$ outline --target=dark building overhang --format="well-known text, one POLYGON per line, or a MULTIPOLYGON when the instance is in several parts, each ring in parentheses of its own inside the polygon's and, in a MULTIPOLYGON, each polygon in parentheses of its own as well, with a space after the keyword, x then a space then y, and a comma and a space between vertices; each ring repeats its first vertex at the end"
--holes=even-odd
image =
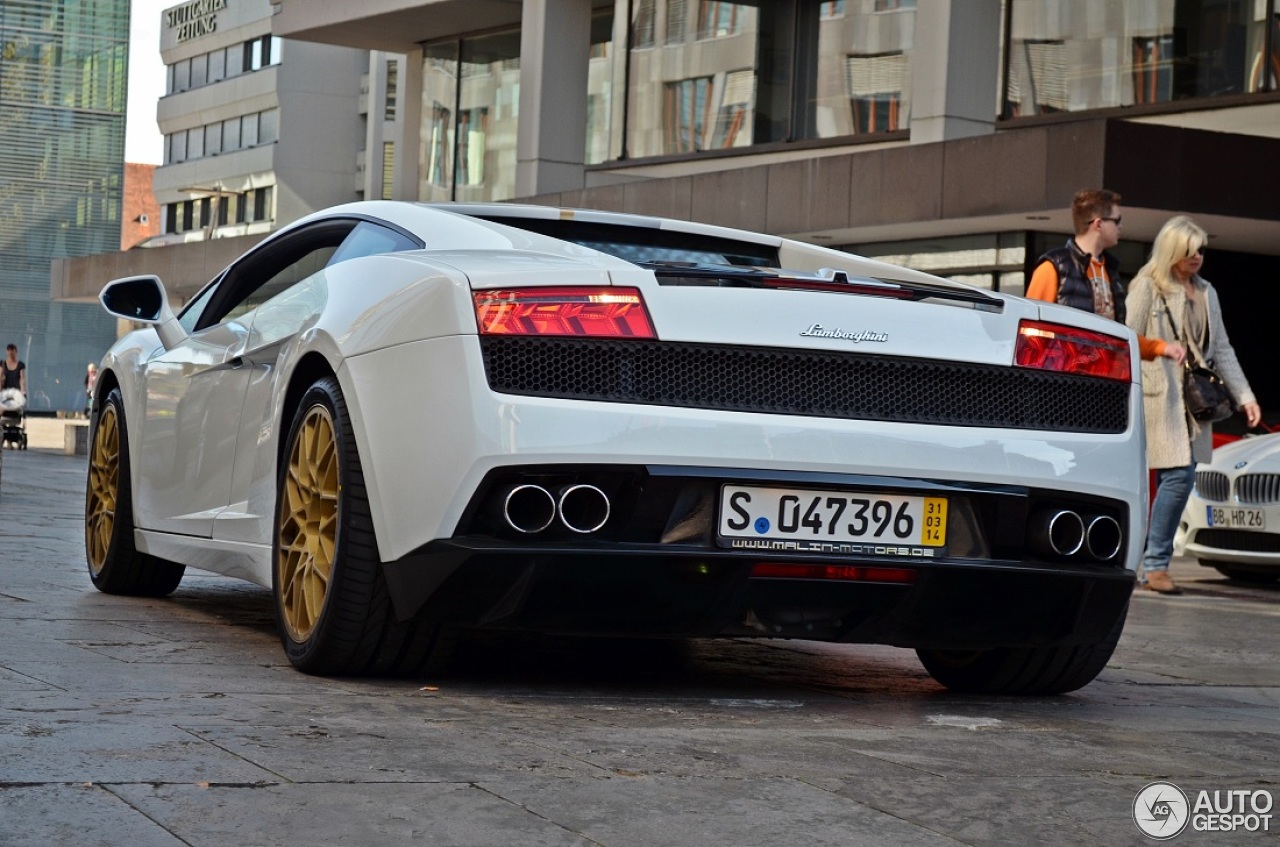
POLYGON ((1069 205, 1074 192, 1085 187, 1108 187, 1123 194, 1124 238, 1149 242, 1172 214, 1191 214, 1210 232, 1215 248, 1280 255, 1280 207, 1263 185, 1272 162, 1280 160, 1280 139, 1109 119, 1094 119, 1002 128, 989 135, 928 144, 909 144, 836 153, 818 150, 804 160, 737 166, 722 161, 720 169, 673 177, 648 178, 644 161, 611 163, 593 168, 589 179, 615 183, 523 199, 533 202, 673 217, 792 236, 821 243, 852 244, 1019 230, 1071 233, 1069 205))
POLYGON ((412 51, 421 43, 484 29, 514 26, 521 22, 522 0, 438 0, 424 4, 423 0, 381 0, 367 8, 363 16, 353 17, 352 7, 344 3, 303 2, 291 0, 285 3, 276 3, 272 26, 273 33, 286 38, 351 47, 400 53, 412 51))

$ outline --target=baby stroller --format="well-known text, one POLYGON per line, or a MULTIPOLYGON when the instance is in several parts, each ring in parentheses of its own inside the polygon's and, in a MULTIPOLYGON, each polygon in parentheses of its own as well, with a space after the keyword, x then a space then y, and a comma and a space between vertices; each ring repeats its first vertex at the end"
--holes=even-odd
POLYGON ((26 433, 25 414, 26 399, 20 390, 15 388, 0 390, 0 444, 6 447, 12 445, 17 449, 27 449, 28 438, 26 433))

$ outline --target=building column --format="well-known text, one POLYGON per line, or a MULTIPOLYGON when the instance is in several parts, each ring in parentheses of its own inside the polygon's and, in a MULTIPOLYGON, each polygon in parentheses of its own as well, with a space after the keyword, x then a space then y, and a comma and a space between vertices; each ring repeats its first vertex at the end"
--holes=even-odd
POLYGON ((395 183, 391 193, 394 200, 416 201, 420 199, 419 194, 420 141, 423 99, 423 50, 419 48, 406 54, 400 68, 397 98, 397 123, 395 140, 397 147, 397 157, 394 177, 395 183))
POLYGON ((516 197, 583 189, 585 177, 584 169, 591 13, 591 0, 523 0, 521 50, 521 78, 517 140, 516 197))
POLYGON ((364 154, 364 173, 360 188, 362 198, 366 200, 382 200, 384 159, 383 148, 385 126, 381 93, 385 92, 387 54, 380 51, 369 51, 367 90, 363 105, 366 111, 366 132, 364 154))
POLYGON ((915 36, 911 60, 911 143, 928 143, 994 133, 998 100, 1001 23, 1001 0, 918 0, 915 36))

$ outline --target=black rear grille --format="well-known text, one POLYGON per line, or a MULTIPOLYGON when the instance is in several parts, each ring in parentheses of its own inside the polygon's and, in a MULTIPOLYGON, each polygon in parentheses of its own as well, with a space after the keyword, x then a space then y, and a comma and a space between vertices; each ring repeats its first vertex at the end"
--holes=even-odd
POLYGON ((1253 531, 1221 529, 1200 529, 1192 539, 1192 543, 1212 548, 1245 552, 1274 553, 1280 552, 1280 535, 1269 533, 1253 531))
POLYGON ((662 342, 538 337, 481 337, 481 344, 489 385, 495 391, 508 394, 720 410, 915 423, 1100 433, 1122 433, 1128 425, 1129 383, 1019 368, 860 354, 662 342))

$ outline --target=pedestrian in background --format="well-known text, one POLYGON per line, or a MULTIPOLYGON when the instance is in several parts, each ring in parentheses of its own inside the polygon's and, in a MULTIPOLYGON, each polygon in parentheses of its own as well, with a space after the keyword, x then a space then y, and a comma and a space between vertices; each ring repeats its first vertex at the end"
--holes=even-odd
POLYGON ((92 402, 94 386, 96 382, 97 372, 97 365, 91 361, 87 366, 86 374, 84 380, 86 397, 84 411, 86 418, 90 415, 92 407, 92 402))
MULTIPOLYGON (((1261 423, 1261 412, 1226 332, 1216 289, 1200 275, 1208 233, 1184 215, 1167 221, 1156 237, 1150 259, 1131 283, 1126 302, 1129 328, 1140 335, 1172 343, 1180 340, 1220 374, 1251 428, 1261 423)), ((1149 467, 1155 471, 1156 484, 1140 578, 1142 588, 1164 594, 1182 593, 1168 573, 1174 536, 1193 483, 1196 463, 1210 461, 1212 453, 1212 425, 1199 423, 1188 413, 1184 399, 1182 370, 1174 361, 1158 359, 1141 363, 1149 467)))
MULTIPOLYGON (((1039 258, 1026 292, 1028 298, 1067 305, 1123 323, 1126 318, 1125 294, 1119 278, 1119 261, 1106 251, 1118 244, 1122 223, 1119 193, 1105 189, 1087 189, 1076 192, 1072 204, 1072 217, 1075 235, 1062 247, 1047 251, 1039 258)), ((1139 334, 1140 357, 1147 361, 1163 356, 1181 364, 1186 353, 1181 343, 1145 337, 1139 334)))
POLYGON ((27 394, 27 379, 25 362, 19 360, 17 346, 10 342, 6 347, 6 358, 0 362, 0 390, 12 388, 20 390, 25 397, 27 394))

